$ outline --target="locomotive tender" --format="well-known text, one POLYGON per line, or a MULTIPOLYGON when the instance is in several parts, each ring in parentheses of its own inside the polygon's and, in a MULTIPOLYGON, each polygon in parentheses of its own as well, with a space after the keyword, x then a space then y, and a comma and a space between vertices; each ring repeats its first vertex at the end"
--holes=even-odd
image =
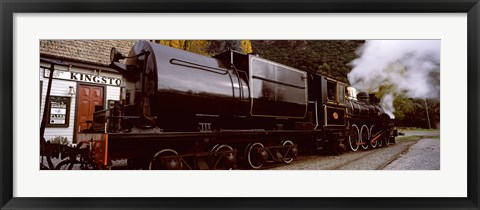
POLYGON ((80 134, 78 139, 96 141, 94 151, 97 164, 107 167, 111 159, 128 159, 128 167, 134 169, 231 169, 242 166, 254 169, 260 168, 267 162, 277 162, 290 163, 300 152, 307 154, 325 153, 338 154, 349 148, 355 152, 360 146, 365 149, 391 143, 396 133, 392 120, 383 111, 374 95, 369 95, 365 92, 359 92, 343 83, 313 72, 308 72, 267 60, 256 55, 242 53, 230 50, 213 57, 208 57, 145 41, 139 41, 133 47, 128 56, 124 56, 113 48, 111 54, 111 67, 123 74, 127 84, 122 89, 121 100, 111 103, 107 109, 97 106, 91 128, 80 134), (119 61, 125 59, 124 64, 119 61))

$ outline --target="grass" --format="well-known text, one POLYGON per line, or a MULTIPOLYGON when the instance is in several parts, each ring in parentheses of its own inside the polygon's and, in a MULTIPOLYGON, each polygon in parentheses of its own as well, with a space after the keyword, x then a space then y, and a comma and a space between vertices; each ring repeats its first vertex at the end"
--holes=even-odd
POLYGON ((399 142, 404 142, 417 141, 421 139, 427 139, 425 138, 432 139, 438 139, 439 141, 440 137, 441 136, 426 136, 417 135, 413 136, 400 136, 396 137, 396 141, 399 142))
POLYGON ((428 129, 424 128, 410 127, 397 127, 398 130, 401 131, 399 130, 408 131, 439 131, 439 129, 428 129))

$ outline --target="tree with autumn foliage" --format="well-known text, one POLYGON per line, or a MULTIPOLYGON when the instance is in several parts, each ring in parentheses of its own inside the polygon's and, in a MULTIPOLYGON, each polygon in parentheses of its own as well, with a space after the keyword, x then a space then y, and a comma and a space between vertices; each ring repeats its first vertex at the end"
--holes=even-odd
POLYGON ((212 56, 220 53, 227 50, 233 50, 242 52, 247 53, 252 53, 252 46, 250 40, 156 40, 155 42, 163 45, 195 53, 208 56, 212 56))

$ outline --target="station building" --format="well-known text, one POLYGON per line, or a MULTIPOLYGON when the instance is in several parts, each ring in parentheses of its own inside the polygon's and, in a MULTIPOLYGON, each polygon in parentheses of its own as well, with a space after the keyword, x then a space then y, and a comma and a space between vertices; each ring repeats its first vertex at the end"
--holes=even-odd
POLYGON ((52 140, 60 137, 65 138, 70 142, 76 143, 76 134, 89 127, 87 122, 91 120, 96 106, 101 105, 105 108, 113 101, 120 100, 120 97, 123 92, 125 84, 124 80, 118 72, 108 66, 110 62, 110 51, 112 47, 116 47, 122 53, 127 54, 136 41, 134 40, 40 40, 40 67, 39 71, 40 101, 40 123, 42 122, 44 110, 47 112, 45 130, 44 136, 46 140, 52 140), (50 103, 45 105, 51 67, 54 69, 53 73, 50 96, 50 103))

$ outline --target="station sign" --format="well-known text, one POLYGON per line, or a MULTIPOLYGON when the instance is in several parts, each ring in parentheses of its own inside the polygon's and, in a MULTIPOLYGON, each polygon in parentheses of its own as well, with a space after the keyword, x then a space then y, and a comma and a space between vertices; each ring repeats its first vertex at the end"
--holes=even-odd
MULTIPOLYGON (((78 81, 82 82, 100 84, 114 86, 122 86, 122 79, 120 78, 103 76, 101 75, 89 74, 77 72, 67 71, 63 71, 55 70, 53 74, 53 78, 58 79, 69 80, 74 81, 78 81)), ((45 72, 44 77, 48 78, 50 74, 50 70, 45 68, 45 72)))

